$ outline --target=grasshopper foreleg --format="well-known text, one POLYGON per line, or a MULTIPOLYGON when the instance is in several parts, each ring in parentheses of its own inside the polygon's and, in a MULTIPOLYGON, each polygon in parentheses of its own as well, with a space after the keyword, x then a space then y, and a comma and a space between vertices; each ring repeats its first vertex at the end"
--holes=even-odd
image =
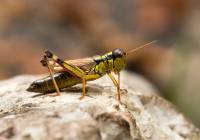
POLYGON ((114 76, 113 76, 111 72, 110 72, 108 73, 107 73, 110 78, 115 86, 117 87, 117 99, 120 103, 121 102, 120 89, 120 73, 117 73, 118 79, 118 81, 116 80, 114 76))

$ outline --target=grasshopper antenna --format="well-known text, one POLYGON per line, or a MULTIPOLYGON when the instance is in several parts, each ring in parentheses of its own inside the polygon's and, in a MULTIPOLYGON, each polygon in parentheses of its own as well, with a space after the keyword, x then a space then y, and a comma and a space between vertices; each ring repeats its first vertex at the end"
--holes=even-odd
POLYGON ((126 52, 127 55, 131 53, 135 52, 143 48, 148 46, 157 42, 157 40, 153 40, 155 41, 152 41, 143 45, 131 50, 126 52))

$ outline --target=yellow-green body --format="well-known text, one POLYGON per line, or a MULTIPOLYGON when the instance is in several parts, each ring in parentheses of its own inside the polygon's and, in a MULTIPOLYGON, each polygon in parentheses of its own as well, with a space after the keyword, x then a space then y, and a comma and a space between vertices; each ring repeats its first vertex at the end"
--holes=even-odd
POLYGON ((97 56, 92 58, 88 58, 73 60, 65 61, 59 58, 51 52, 49 51, 45 51, 45 54, 40 62, 42 63, 42 65, 48 68, 50 75, 42 79, 34 81, 27 90, 29 91, 36 92, 40 92, 45 93, 52 92, 56 91, 56 96, 60 96, 60 90, 64 88, 70 87, 79 83, 82 83, 82 94, 80 98, 78 99, 82 99, 85 97, 86 93, 86 83, 87 81, 91 81, 99 78, 106 74, 108 75, 117 89, 117 98, 119 102, 121 102, 120 98, 120 72, 125 66, 126 65, 125 60, 126 55, 134 52, 156 41, 152 42, 148 43, 135 49, 133 49, 127 52, 125 52, 121 49, 114 49, 113 51, 101 56, 97 56), (117 75, 117 80, 114 75, 113 77, 112 71, 113 72, 117 75), (58 73, 53 73, 56 71, 58 73))
POLYGON ((100 62, 95 65, 95 66, 91 68, 91 73, 96 73, 102 75, 104 75, 109 72, 113 72, 117 73, 121 71, 125 66, 125 59, 123 58, 117 58, 113 59, 113 58, 108 59, 110 58, 107 59, 108 56, 112 55, 112 52, 109 53, 102 56, 98 56, 94 57, 94 60, 100 60, 100 62))
MULTIPOLYGON (((118 73, 124 68, 126 64, 125 61, 125 54, 118 56, 113 55, 113 51, 106 54, 101 56, 97 56, 93 57, 93 64, 92 66, 84 67, 84 68, 76 66, 72 64, 68 64, 67 61, 63 62, 55 56, 51 56, 67 69, 66 71, 64 70, 60 72, 58 72, 54 74, 54 78, 60 90, 73 86, 82 82, 81 79, 83 76, 86 80, 87 81, 91 81, 99 78, 111 72, 118 73)), ((34 81, 31 85, 27 90, 29 91, 45 93, 55 92, 55 86, 54 86, 52 78, 48 76, 41 79, 34 81)))

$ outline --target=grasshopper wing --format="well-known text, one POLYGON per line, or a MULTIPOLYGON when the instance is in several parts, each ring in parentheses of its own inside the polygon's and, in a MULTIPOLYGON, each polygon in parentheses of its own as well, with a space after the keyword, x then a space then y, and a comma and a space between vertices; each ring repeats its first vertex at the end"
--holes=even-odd
POLYGON ((85 71, 86 71, 90 69, 96 65, 96 62, 92 59, 94 58, 82 58, 84 59, 79 59, 64 61, 67 63, 78 67, 84 70, 85 71))
MULTIPOLYGON (((92 59, 94 58, 85 58, 81 59, 67 60, 65 62, 72 65, 79 67, 81 69, 86 72, 86 71, 90 71, 90 69, 96 65, 96 62, 92 59)), ((54 66, 54 71, 58 72, 65 71, 63 67, 62 67, 58 64, 56 63, 54 66)), ((52 64, 55 62, 51 61, 50 60, 50 64, 52 64)))

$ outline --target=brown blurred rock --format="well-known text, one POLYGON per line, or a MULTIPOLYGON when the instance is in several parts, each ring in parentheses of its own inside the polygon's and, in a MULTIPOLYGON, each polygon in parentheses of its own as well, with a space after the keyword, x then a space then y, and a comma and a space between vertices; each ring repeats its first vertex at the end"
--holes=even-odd
POLYGON ((32 81, 40 77, 41 76, 20 76, 0 82, 0 139, 4 140, 8 139, 41 140, 45 139, 54 140, 60 140, 62 139, 69 140, 138 140, 144 139, 145 140, 185 140, 198 140, 200 135, 200 131, 179 112, 177 112, 173 105, 159 96, 157 91, 146 80, 135 74, 131 74, 126 72, 122 72, 122 89, 126 89, 128 91, 123 90, 122 97, 122 103, 120 106, 113 97, 116 91, 111 81, 106 77, 88 83, 87 88, 88 95, 81 102, 79 99, 81 92, 81 86, 78 85, 63 92, 61 96, 57 97, 50 97, 47 95, 32 97, 38 93, 31 93, 24 90, 26 89, 32 81))

